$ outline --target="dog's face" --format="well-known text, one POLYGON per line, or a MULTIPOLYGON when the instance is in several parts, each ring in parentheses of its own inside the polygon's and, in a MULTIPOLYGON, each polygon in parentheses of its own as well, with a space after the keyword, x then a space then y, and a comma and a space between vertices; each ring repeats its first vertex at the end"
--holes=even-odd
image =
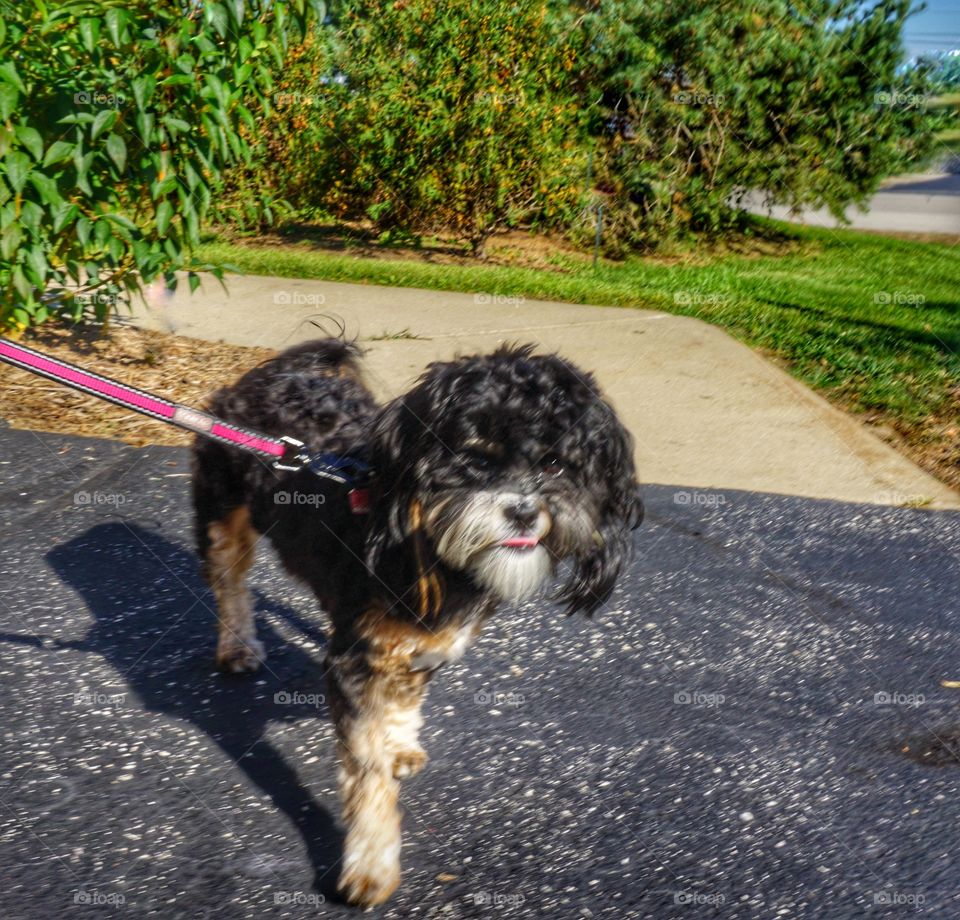
POLYGON ((374 557, 385 544, 418 539, 417 554, 433 554, 449 568, 468 574, 479 587, 500 599, 517 601, 538 590, 562 559, 572 559, 572 576, 560 596, 572 610, 594 611, 609 595, 628 548, 627 531, 641 522, 642 508, 635 479, 630 439, 610 407, 598 395, 593 378, 556 356, 534 356, 527 347, 432 365, 415 388, 383 409, 373 434, 373 464, 380 478, 381 498, 375 511, 371 536, 374 557))

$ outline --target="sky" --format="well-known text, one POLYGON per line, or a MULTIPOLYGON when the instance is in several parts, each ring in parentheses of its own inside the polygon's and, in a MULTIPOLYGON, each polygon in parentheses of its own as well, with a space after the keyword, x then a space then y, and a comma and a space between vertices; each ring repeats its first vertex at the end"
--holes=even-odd
POLYGON ((905 38, 908 54, 913 57, 928 51, 960 49, 960 0, 928 0, 925 10, 908 19, 905 29, 905 38))

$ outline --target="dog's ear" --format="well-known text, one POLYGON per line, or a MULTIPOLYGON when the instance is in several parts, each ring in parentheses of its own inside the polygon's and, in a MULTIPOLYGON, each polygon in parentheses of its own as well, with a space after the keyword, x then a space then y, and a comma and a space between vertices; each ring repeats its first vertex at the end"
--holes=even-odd
POLYGON ((377 474, 368 526, 366 561, 369 571, 394 595, 393 599, 407 607, 423 620, 437 613, 442 606, 444 590, 441 578, 436 572, 436 556, 423 528, 422 507, 415 490, 420 472, 416 465, 424 461, 418 448, 430 434, 421 420, 428 408, 418 404, 418 394, 414 392, 398 399, 387 405, 375 420, 371 434, 370 463, 377 474), (389 552, 400 547, 402 552, 389 552))
POLYGON ((565 603, 568 615, 581 610, 589 617, 610 597, 621 569, 630 558, 633 546, 630 531, 638 527, 643 520, 643 505, 634 467, 632 438, 609 406, 598 400, 595 417, 597 425, 587 423, 586 430, 590 431, 585 472, 588 490, 599 499, 599 518, 592 536, 592 544, 574 556, 569 580, 556 598, 565 603))
POLYGON ((399 544, 405 539, 409 528, 408 511, 412 497, 415 474, 412 468, 416 461, 414 424, 416 418, 407 402, 407 397, 400 397, 387 404, 374 420, 370 436, 370 464, 375 472, 376 482, 373 490, 374 498, 370 512, 367 545, 367 564, 374 571, 382 553, 387 546, 399 544))

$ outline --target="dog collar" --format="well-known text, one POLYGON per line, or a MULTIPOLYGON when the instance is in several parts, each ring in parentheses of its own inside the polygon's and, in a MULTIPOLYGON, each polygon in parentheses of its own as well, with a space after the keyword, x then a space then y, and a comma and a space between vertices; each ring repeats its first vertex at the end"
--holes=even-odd
POLYGON ((370 510, 370 497, 369 484, 373 477, 370 466, 355 456, 325 453, 313 456, 305 466, 316 475, 350 487, 348 493, 348 501, 353 514, 367 514, 370 510))

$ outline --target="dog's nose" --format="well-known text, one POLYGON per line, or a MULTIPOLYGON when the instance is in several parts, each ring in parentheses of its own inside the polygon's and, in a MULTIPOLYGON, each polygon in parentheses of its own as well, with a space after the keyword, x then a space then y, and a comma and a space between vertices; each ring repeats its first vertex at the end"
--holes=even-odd
POLYGON ((507 519, 526 528, 532 528, 537 522, 540 512, 540 501, 532 496, 523 496, 505 506, 504 513, 507 519))

